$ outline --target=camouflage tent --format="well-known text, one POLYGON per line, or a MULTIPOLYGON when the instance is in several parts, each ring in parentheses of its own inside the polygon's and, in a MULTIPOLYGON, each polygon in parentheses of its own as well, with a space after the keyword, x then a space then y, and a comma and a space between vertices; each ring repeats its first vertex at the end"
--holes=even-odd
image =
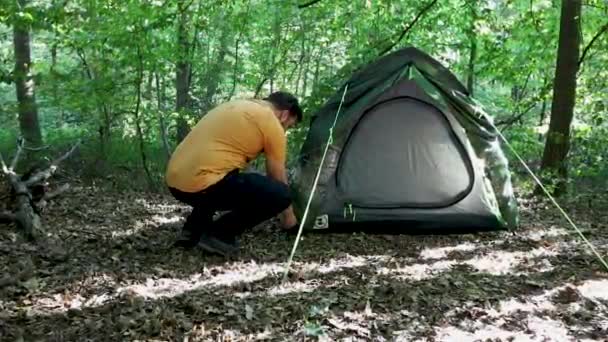
POLYGON ((305 226, 310 229, 327 229, 357 222, 373 227, 383 223, 394 223, 404 232, 414 229, 455 231, 463 229, 484 230, 514 229, 518 224, 518 207, 512 188, 508 163, 501 149, 499 138, 490 118, 451 72, 429 56, 417 49, 408 47, 380 58, 356 72, 346 82, 312 117, 306 138, 301 148, 291 182, 296 212, 302 218, 328 139, 331 135, 331 143, 327 151, 305 226))

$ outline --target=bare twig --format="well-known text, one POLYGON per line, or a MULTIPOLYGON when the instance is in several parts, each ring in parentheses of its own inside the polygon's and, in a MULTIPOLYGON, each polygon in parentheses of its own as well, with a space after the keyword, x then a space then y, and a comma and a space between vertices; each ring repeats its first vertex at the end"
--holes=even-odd
POLYGON ((545 97, 550 89, 551 84, 546 77, 543 84, 543 85, 537 95, 531 98, 528 102, 528 106, 522 111, 508 118, 502 120, 498 120, 495 125, 498 127, 502 126, 506 129, 515 123, 522 120, 523 117, 531 111, 539 100, 545 97))
POLYGON ((37 173, 31 177, 26 181, 25 180, 25 185, 28 187, 32 185, 40 182, 49 178, 54 174, 57 169, 58 165, 59 164, 70 156, 76 149, 79 146, 80 142, 77 142, 71 149, 62 156, 52 162, 50 166, 47 169, 37 173))
POLYGON ((600 29, 591 40, 583 50, 583 54, 582 52, 580 59, 579 57, 578 64, 579 68, 581 67, 580 66, 584 61, 588 52, 596 40, 604 33, 608 31, 608 23, 605 23, 600 29))
POLYGON ((23 149, 29 151, 33 151, 35 152, 44 150, 49 148, 49 145, 44 145, 46 146, 34 147, 29 147, 23 146, 23 149))
POLYGON ((62 162, 66 159, 69 158, 80 144, 82 142, 78 141, 79 142, 75 143, 73 147, 67 152, 62 156, 54 161, 53 161, 52 165, 57 165, 62 162))
POLYGON ((16 167, 21 153, 24 145, 24 141, 26 141, 22 138, 20 138, 18 139, 17 150, 10 166, 10 170, 13 171, 14 171, 16 167))
POLYGON ((402 31, 400 35, 394 43, 393 43, 382 51, 379 55, 380 56, 384 55, 386 53, 395 47, 403 38, 424 14, 434 6, 437 2, 437 0, 433 0, 424 7, 417 15, 412 22, 410 22, 406 28, 402 31))
POLYGON ((528 107, 518 114, 515 115, 511 117, 507 118, 503 120, 498 120, 495 125, 498 126, 505 126, 507 127, 519 121, 527 114, 533 109, 536 104, 537 103, 533 103, 528 106, 528 107))
POLYGON ((6 164, 2 155, 2 153, 0 153, 0 165, 2 168, 2 172, 6 174, 10 173, 9 172, 9 170, 6 164))

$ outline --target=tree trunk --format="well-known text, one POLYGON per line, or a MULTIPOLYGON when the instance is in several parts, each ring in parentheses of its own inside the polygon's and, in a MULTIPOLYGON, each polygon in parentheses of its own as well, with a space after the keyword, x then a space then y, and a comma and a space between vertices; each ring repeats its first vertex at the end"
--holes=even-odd
MULTIPOLYGON (((543 123, 544 124, 546 112, 546 106, 547 102, 545 98, 543 98, 540 112, 539 123, 539 127, 542 127, 543 123)), ((542 141, 543 136, 542 132, 540 132, 538 138, 541 143, 542 141)))
POLYGON ((472 0, 470 3, 471 19, 469 36, 470 42, 470 51, 468 64, 467 81, 467 88, 471 96, 475 95, 474 94, 475 74, 475 63, 477 51, 477 42, 475 30, 475 26, 477 18, 476 6, 477 4, 475 0, 472 0))
POLYGON ((235 95, 238 81, 239 77, 239 46, 241 38, 241 32, 239 32, 239 36, 236 40, 235 47, 235 59, 234 63, 233 80, 232 86, 228 99, 230 99, 235 95))
MULTIPOLYGON (((42 136, 39 122, 35 96, 35 84, 31 69, 30 29, 28 24, 18 20, 14 23, 13 32, 15 64, 14 78, 18 103, 19 121, 21 133, 25 139, 30 145, 37 146, 42 145, 42 136)), ((28 0, 18 0, 18 5, 22 10, 26 7, 28 0)))
MULTIPOLYGON (((310 87, 314 90, 318 86, 318 82, 320 73, 320 71, 321 53, 320 53, 316 56, 315 67, 315 71, 314 71, 312 87, 310 87)), ((322 49, 319 51, 323 51, 323 49, 322 49)))
MULTIPOLYGON (((311 59, 312 51, 311 45, 307 45, 306 52, 306 58, 304 68, 303 76, 303 80, 302 93, 301 91, 302 97, 306 97, 307 95, 308 76, 310 63, 311 59)), ((316 42, 316 38, 314 41, 316 42)))
POLYGON ((164 99, 165 93, 164 82, 160 82, 158 73, 155 73, 156 88, 157 94, 157 101, 159 120, 160 137, 165 154, 167 163, 170 159, 171 153, 167 136, 167 127, 164 115, 164 99))
POLYGON ((294 94, 297 96, 299 93, 300 88, 300 84, 305 65, 306 50, 305 41, 305 35, 303 35, 301 43, 301 55, 299 59, 299 62, 297 66, 297 71, 298 71, 294 94))
POLYGON ((148 182, 150 189, 152 190, 154 186, 154 182, 149 169, 147 161, 147 157, 145 153, 145 145, 142 127, 141 126, 141 122, 139 114, 141 106, 142 98, 142 85, 144 81, 143 62, 143 57, 139 47, 137 47, 138 61, 137 87, 136 92, 136 107, 134 111, 135 121, 141 157, 142 162, 142 166, 145 172, 148 182))
POLYGON ((214 62, 210 64, 205 76, 203 79, 204 84, 201 85, 201 90, 206 89, 202 94, 202 106, 201 111, 204 113, 212 107, 214 103, 213 99, 217 92, 221 80, 221 76, 225 62, 225 58, 228 47, 230 35, 230 31, 226 27, 220 37, 220 45, 217 54, 214 58, 214 62))
POLYGON ((567 166, 566 162, 570 141, 570 129, 575 104, 576 88, 576 78, 578 67, 580 36, 581 0, 562 0, 559 40, 551 113, 548 133, 540 169, 544 172, 551 171, 557 171, 558 179, 554 193, 558 195, 563 194, 566 190, 567 166))
POLYGON ((177 142, 182 141, 188 133, 189 129, 184 112, 190 110, 190 100, 189 96, 191 63, 190 62, 190 41, 189 43, 187 28, 189 20, 187 11, 188 9, 184 0, 178 1, 178 22, 177 35, 178 55, 176 67, 176 111, 180 114, 177 120, 177 142))
POLYGON ((246 29, 249 18, 250 0, 248 0, 246 6, 245 11, 237 15, 245 18, 242 24, 239 28, 239 32, 236 40, 235 47, 235 52, 234 71, 232 88, 229 95, 228 99, 230 99, 235 95, 237 87, 238 82, 240 77, 239 68, 239 46, 242 40, 243 32, 246 29))
MULTIPOLYGON (((97 92, 94 97, 100 116, 100 125, 98 130, 100 141, 99 160, 103 162, 106 160, 108 150, 111 145, 111 134, 112 118, 107 106, 100 100, 97 92)), ((97 78, 95 74, 95 71, 89 63, 85 54, 84 50, 77 48, 76 53, 80 60, 82 65, 84 74, 93 85, 97 82, 97 78)))

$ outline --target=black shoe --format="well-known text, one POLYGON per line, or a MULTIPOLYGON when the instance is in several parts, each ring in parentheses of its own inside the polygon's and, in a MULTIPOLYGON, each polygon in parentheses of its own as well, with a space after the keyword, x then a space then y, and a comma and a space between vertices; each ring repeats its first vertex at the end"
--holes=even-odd
POLYGON ((234 248, 240 248, 240 244, 236 236, 226 236, 228 237, 220 236, 215 236, 215 238, 226 244, 227 244, 233 247, 234 248))
POLYGON ((197 246, 198 242, 197 240, 185 239, 179 239, 174 242, 173 246, 176 247, 184 248, 189 249, 193 248, 197 246))
POLYGON ((189 248, 193 248, 196 247, 199 241, 200 237, 199 235, 194 233, 190 230, 186 229, 182 229, 180 236, 178 238, 174 244, 175 247, 189 248))
POLYGON ((218 254, 224 257, 229 258, 233 258, 238 256, 239 252, 239 248, 235 245, 224 242, 217 238, 209 235, 204 235, 199 239, 198 246, 199 246, 208 252, 218 254))

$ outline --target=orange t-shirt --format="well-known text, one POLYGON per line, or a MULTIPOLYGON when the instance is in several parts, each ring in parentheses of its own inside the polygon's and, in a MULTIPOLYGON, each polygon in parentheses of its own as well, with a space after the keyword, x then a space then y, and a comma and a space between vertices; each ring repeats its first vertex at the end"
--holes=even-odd
POLYGON ((274 159, 284 165, 286 156, 286 137, 284 129, 273 111, 270 103, 260 100, 233 100, 218 106, 205 115, 178 146, 172 155, 167 168, 165 178, 167 185, 185 192, 195 192, 200 191, 219 181, 229 172, 235 169, 243 169, 263 151, 266 158, 274 159))

